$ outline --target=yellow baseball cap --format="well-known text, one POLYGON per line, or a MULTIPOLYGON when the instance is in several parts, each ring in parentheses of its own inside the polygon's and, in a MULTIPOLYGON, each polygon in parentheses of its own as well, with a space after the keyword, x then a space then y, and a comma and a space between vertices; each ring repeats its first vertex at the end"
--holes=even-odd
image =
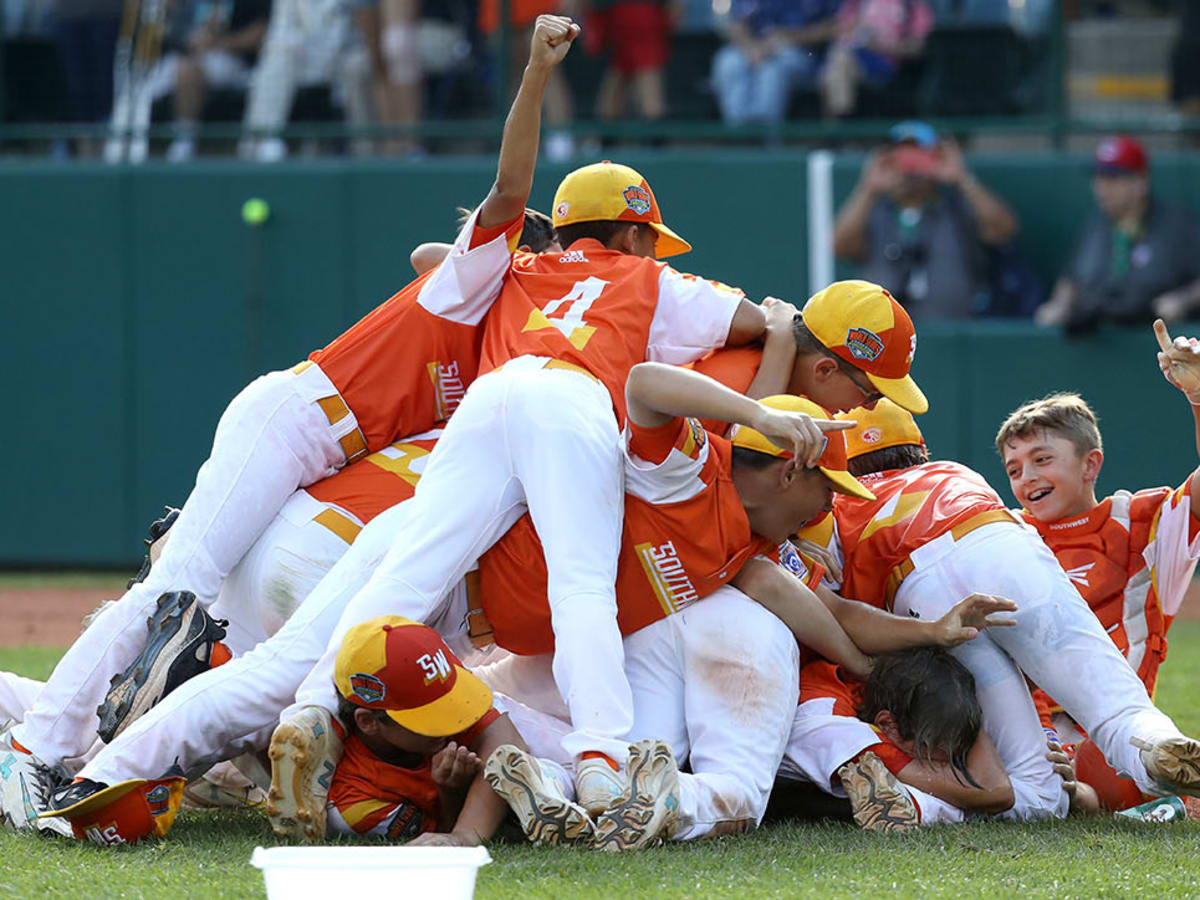
MULTIPOLYGON (((863 499, 874 500, 876 496, 847 471, 846 443, 842 436, 843 432, 830 432, 825 434, 826 446, 817 463, 818 468, 833 484, 836 491, 863 499)), ((754 428, 742 425, 734 425, 730 437, 732 445, 779 458, 792 458, 792 452, 779 447, 754 428)), ((760 403, 772 408, 792 412, 805 413, 814 418, 831 419, 830 414, 823 408, 808 399, 792 395, 775 395, 761 399, 760 403)))
POLYGON ((883 399, 876 404, 873 410, 858 408, 835 415, 836 419, 857 421, 855 427, 844 432, 848 460, 873 451, 901 445, 912 445, 925 446, 924 438, 912 414, 887 399, 883 399))
POLYGON ((555 227, 590 221, 606 221, 639 222, 649 224, 658 234, 655 244, 655 258, 663 258, 691 251, 691 245, 664 224, 658 204, 645 178, 632 168, 608 160, 574 170, 565 177, 558 187, 553 203, 553 223, 555 227))
POLYGON ((811 297, 802 310, 803 323, 824 346, 839 357, 864 372, 883 395, 911 412, 918 414, 926 412, 929 406, 926 397, 909 374, 916 347, 916 335, 911 319, 899 303, 883 287, 866 281, 850 280, 834 283, 811 297))
POLYGON ((346 634, 336 659, 335 681, 338 691, 345 699, 358 706, 386 711, 388 716, 403 727, 418 734, 437 737, 457 734, 472 726, 493 706, 493 696, 488 686, 465 668, 434 629, 399 616, 382 616, 357 625, 346 634))

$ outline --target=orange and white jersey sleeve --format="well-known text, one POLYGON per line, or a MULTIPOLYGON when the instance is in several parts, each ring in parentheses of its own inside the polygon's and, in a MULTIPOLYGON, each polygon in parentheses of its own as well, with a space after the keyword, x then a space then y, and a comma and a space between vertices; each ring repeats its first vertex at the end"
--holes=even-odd
POLYGON ((669 504, 689 500, 704 491, 711 479, 707 477, 710 466, 710 448, 708 436, 697 419, 677 418, 657 428, 645 428, 628 421, 626 427, 625 489, 627 493, 653 504, 669 504))
POLYGON ((741 290, 678 271, 668 266, 662 266, 658 282, 658 302, 650 327, 646 360, 679 365, 693 362, 714 349, 725 346, 736 310, 745 296, 741 290))
POLYGON ((508 271, 524 225, 524 213, 505 225, 484 229, 477 226, 479 211, 478 207, 461 229, 448 255, 422 287, 417 300, 423 308, 437 316, 466 325, 478 325, 496 300, 508 271))
MULTIPOLYGON (((1200 521, 1191 514, 1191 477, 1180 487, 1172 491, 1163 498, 1151 523, 1148 543, 1142 552, 1164 614, 1171 617, 1177 614, 1200 557, 1200 521)), ((1142 491, 1132 497, 1135 505, 1143 495, 1151 495, 1153 491, 1142 491)))

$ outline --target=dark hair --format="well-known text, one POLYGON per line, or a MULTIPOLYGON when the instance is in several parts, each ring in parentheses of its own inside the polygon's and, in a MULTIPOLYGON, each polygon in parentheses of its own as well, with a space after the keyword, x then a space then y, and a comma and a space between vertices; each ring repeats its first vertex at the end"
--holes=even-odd
MULTIPOLYGON (((528 246, 533 253, 541 253, 556 237, 554 226, 550 217, 539 211, 527 207, 524 212, 523 228, 518 241, 518 245, 528 246)), ((459 231, 466 223, 475 210, 463 207, 457 207, 459 231)))
POLYGON ((614 236, 623 229, 636 224, 641 232, 651 227, 646 223, 611 220, 594 220, 559 226, 557 232, 560 244, 564 249, 569 248, 576 241, 585 238, 592 238, 607 246, 614 236))
POLYGON ((857 477, 898 469, 905 469, 925 463, 930 458, 927 450, 923 445, 903 444, 871 451, 848 459, 848 472, 857 477))
POLYGON ((914 743, 916 758, 924 763, 931 763, 935 750, 943 753, 949 760, 956 780, 976 788, 981 787, 967 770, 967 757, 978 737, 982 723, 982 710, 976 694, 974 677, 966 667, 945 650, 937 647, 921 647, 879 656, 864 688, 858 717, 872 723, 879 712, 886 710, 892 714, 901 738, 914 743))
POLYGON ((732 449, 731 459, 733 467, 744 467, 755 470, 762 470, 773 464, 781 461, 781 457, 775 456, 735 445, 732 449))
MULTIPOLYGON (((359 732, 355 714, 358 709, 367 709, 350 701, 339 693, 336 716, 346 728, 348 734, 355 734, 359 732)), ((377 718, 384 719, 387 715, 385 710, 368 710, 377 718)))

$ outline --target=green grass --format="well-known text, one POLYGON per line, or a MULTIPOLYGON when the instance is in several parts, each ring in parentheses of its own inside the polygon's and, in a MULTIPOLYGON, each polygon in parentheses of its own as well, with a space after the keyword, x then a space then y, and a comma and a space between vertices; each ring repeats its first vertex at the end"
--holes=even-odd
MULTIPOLYGON (((1200 828, 1193 825, 1154 826, 1105 818, 1029 824, 994 823, 925 829, 913 834, 877 837, 843 824, 777 823, 747 835, 668 847, 636 855, 611 856, 501 842, 490 847, 494 862, 480 872, 477 895, 482 898, 587 897, 869 897, 875 893, 922 898, 974 896, 1051 898, 1148 896, 1193 897, 1200 894, 1200 828)), ((254 846, 277 843, 262 817, 255 813, 199 813, 184 811, 168 838, 131 848, 109 849, 0 831, 0 897, 263 897, 262 875, 247 863, 254 846)), ((1171 657, 1160 678, 1158 701, 1187 732, 1200 733, 1200 623, 1180 622, 1171 633, 1171 657)), ((58 652, 39 648, 0 651, 0 667, 42 677, 58 652)))
POLYGON ((123 570, 121 572, 103 571, 54 572, 12 572, 0 571, 0 589, 29 589, 52 588, 56 589, 95 588, 113 591, 115 597, 123 594, 131 574, 123 570))

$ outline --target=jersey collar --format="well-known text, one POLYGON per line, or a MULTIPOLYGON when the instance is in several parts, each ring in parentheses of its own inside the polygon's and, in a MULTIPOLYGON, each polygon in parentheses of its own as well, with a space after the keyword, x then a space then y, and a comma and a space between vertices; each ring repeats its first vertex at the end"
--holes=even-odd
POLYGON ((1085 513, 1069 517, 1053 522, 1044 522, 1039 520, 1026 510, 1022 509, 1020 513, 1024 521, 1031 525, 1044 537, 1060 537, 1066 535, 1088 534, 1098 531, 1110 515, 1111 498, 1107 498, 1085 513))

